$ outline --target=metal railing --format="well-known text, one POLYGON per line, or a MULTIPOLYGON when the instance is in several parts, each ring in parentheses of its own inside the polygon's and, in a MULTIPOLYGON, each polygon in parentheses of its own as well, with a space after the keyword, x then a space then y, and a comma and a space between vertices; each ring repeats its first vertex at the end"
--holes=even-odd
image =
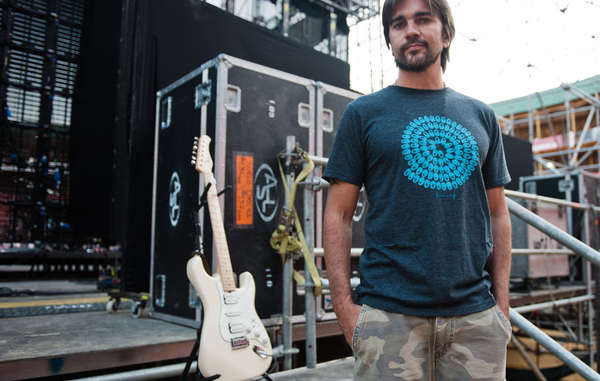
MULTIPOLYGON (((594 369, 593 320, 592 316, 594 295, 592 294, 591 263, 600 266, 600 253, 586 244, 553 225, 513 200, 507 197, 506 200, 509 211, 517 217, 564 245, 568 249, 512 249, 512 255, 573 255, 580 256, 587 261, 585 267, 586 295, 577 297, 530 305, 522 306, 510 309, 510 318, 513 324, 530 336, 546 349, 555 355, 574 371, 589 380, 600 380, 600 376, 594 369), (567 350, 520 314, 523 313, 577 303, 588 303, 588 322, 589 366, 567 350)), ((592 211, 596 212, 600 211, 600 207, 514 191, 505 190, 506 196, 532 201, 548 203, 583 210, 586 222, 584 226, 583 237, 585 241, 589 242, 588 212, 592 211)), ((328 183, 322 179, 313 175, 303 183, 306 200, 314 193, 328 187, 328 183)), ((315 257, 322 257, 324 253, 322 248, 314 248, 314 233, 311 228, 310 233, 306 235, 309 246, 315 257)), ((306 344, 316 351, 316 331, 307 324, 306 344)), ((315 209, 305 205, 304 212, 305 227, 312 223, 315 209)), ((329 160, 325 157, 309 156, 316 166, 325 166, 329 160)), ((303 291, 307 299, 314 299, 313 288, 308 283, 303 291)), ((316 352, 312 353, 310 360, 308 354, 306 363, 308 368, 315 367, 316 352)), ((351 248, 351 257, 359 257, 364 249, 361 248, 351 248)), ((314 313, 315 303, 311 305, 310 320, 317 318, 314 313)), ((323 290, 328 291, 329 281, 322 279, 323 290)), ((357 280, 353 279, 353 287, 357 286, 357 280)), ((309 321, 309 313, 305 320, 309 321)), ((289 280, 283 280, 292 282, 290 275, 289 280)), ((307 312, 309 306, 307 302, 307 312)), ((286 317, 284 313, 284 322, 286 317)))
MULTIPOLYGON (((587 379, 600 380, 600 376, 593 370, 594 365, 593 314, 593 301, 595 297, 592 293, 591 263, 600 266, 600 253, 586 244, 553 225, 508 197, 506 200, 509 211, 514 215, 565 246, 586 260, 584 277, 586 282, 586 292, 585 299, 578 302, 588 302, 588 332, 589 354, 589 366, 581 361, 530 323, 512 308, 510 313, 511 321, 563 361, 567 366, 587 379), (574 362, 573 358, 579 360, 574 362), (533 331, 533 327, 538 331, 533 331), (592 377, 590 371, 594 376, 592 377)), ((504 194, 508 196, 533 201, 565 206, 584 211, 584 220, 583 239, 589 243, 590 237, 588 222, 590 211, 596 211, 600 210, 597 206, 571 202, 563 200, 506 190, 504 194)), ((572 303, 572 300, 554 301, 554 305, 572 303)), ((523 307, 520 311, 526 311, 523 307)))

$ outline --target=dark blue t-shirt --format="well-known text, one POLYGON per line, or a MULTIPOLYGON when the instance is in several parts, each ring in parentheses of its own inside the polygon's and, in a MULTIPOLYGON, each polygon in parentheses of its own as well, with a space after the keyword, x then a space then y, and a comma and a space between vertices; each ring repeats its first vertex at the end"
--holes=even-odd
POLYGON ((357 291, 359 303, 392 312, 423 316, 454 316, 481 311, 496 304, 489 288, 492 282, 485 265, 493 250, 492 233, 486 189, 501 186, 510 181, 504 155, 500 130, 493 111, 487 105, 447 88, 438 90, 420 90, 391 86, 370 95, 361 97, 348 105, 340 122, 333 149, 323 176, 327 179, 337 179, 365 187, 369 203, 365 226, 366 244, 360 260, 360 285, 357 291))

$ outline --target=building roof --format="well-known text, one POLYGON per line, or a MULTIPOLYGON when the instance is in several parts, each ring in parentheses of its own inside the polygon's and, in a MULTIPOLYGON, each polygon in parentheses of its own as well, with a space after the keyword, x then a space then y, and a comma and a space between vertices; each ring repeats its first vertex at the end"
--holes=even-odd
MULTIPOLYGON (((566 91, 560 87, 555 88, 539 92, 543 103, 542 105, 536 93, 512 99, 491 104, 491 106, 497 115, 508 116, 511 114, 516 114, 527 111, 530 109, 535 109, 542 108, 543 106, 547 107, 558 104, 562 104, 565 100, 569 100, 579 99, 580 97, 570 91, 566 91)), ((595 96, 596 93, 600 93, 600 74, 592 77, 572 83, 576 87, 589 95, 595 96)))

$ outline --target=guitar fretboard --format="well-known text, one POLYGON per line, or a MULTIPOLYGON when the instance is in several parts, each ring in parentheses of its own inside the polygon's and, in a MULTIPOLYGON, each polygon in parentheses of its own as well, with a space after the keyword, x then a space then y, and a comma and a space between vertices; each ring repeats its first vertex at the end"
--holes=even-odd
POLYGON ((216 184, 213 177, 210 181, 212 185, 207 193, 207 198, 213 234, 213 238, 215 247, 220 270, 220 274, 224 291, 229 292, 236 290, 236 286, 230 258, 226 235, 224 229, 222 216, 216 189, 216 184))

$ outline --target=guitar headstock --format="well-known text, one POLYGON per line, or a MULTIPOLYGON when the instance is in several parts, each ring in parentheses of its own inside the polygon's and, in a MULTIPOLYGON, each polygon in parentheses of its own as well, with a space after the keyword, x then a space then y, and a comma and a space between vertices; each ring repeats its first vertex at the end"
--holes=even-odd
POLYGON ((201 135, 200 138, 194 137, 193 151, 191 164, 194 165, 195 169, 206 177, 211 177, 212 175, 213 162, 210 153, 209 149, 209 145, 211 140, 208 135, 201 135))

